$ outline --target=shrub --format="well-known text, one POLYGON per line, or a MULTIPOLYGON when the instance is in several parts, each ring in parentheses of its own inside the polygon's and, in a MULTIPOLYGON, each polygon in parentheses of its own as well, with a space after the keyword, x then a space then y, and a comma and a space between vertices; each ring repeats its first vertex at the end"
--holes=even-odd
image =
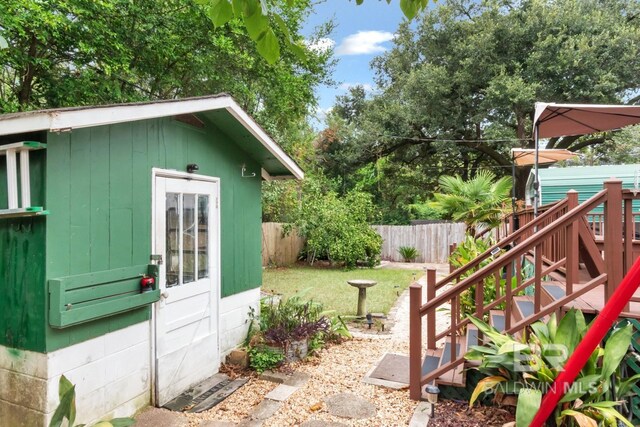
POLYGON ((417 249, 413 247, 407 246, 403 246, 399 247, 398 251, 405 262, 413 262, 419 255, 419 253, 417 249))
POLYGON ((352 191, 341 197, 333 190, 325 191, 320 183, 312 180, 304 189, 302 202, 296 211, 294 224, 300 235, 306 239, 306 248, 307 260, 312 264, 317 259, 327 259, 333 262, 342 264, 348 268, 355 267, 360 260, 370 267, 378 264, 382 246, 382 240, 379 234, 368 225, 375 217, 376 212, 370 195, 356 190, 352 191))

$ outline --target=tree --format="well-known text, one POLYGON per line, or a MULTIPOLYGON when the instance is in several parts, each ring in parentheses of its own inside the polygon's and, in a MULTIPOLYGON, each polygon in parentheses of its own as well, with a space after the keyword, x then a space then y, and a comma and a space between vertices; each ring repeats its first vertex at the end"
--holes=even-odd
POLYGON ((441 176, 439 180, 441 192, 434 194, 434 201, 429 204, 434 208, 443 211, 449 215, 451 219, 464 222, 470 234, 475 237, 478 225, 484 225, 492 228, 499 225, 505 210, 504 206, 509 201, 512 184, 511 177, 503 177, 496 180, 496 175, 488 171, 479 171, 472 179, 465 181, 459 176, 441 176))
MULTIPOLYGON (((341 145, 344 150, 358 153, 354 165, 370 164, 387 157, 394 163, 400 163, 424 174, 458 174, 465 178, 471 177, 480 169, 491 169, 498 175, 509 174, 511 163, 509 150, 515 147, 534 148, 531 132, 535 101, 590 103, 634 103, 640 84, 640 76, 637 72, 640 59, 640 4, 631 0, 600 1, 594 0, 565 0, 493 1, 449 0, 424 13, 416 28, 405 22, 397 30, 393 48, 373 61, 379 92, 368 100, 359 117, 350 119, 355 131, 341 145)), ((604 134, 588 137, 554 138, 548 141, 547 148, 565 148, 576 151, 605 142, 604 134)), ((523 197, 528 168, 517 168, 518 197, 523 197)), ((420 196, 427 197, 427 189, 420 196)))
MULTIPOLYGON (((314 86, 329 80, 331 69, 331 52, 319 52, 305 48, 305 59, 301 60, 289 52, 284 52, 278 64, 270 65, 261 59, 249 35, 235 20, 215 29, 203 10, 191 0, 99 0, 6 0, 0 3, 0 33, 6 40, 8 47, 0 50, 0 112, 8 112, 57 107, 185 97, 225 92, 230 94, 268 130, 286 141, 289 131, 293 132, 315 104, 314 86)), ((284 28, 296 37, 311 6, 310 0, 297 0, 280 8, 284 28)), ((320 30, 319 37, 331 29, 329 24, 320 30)))
MULTIPOLYGON (((302 59, 305 55, 304 46, 301 39, 290 32, 287 28, 283 19, 283 7, 293 7, 297 0, 197 0, 205 9, 208 16, 217 27, 222 26, 234 19, 245 27, 249 36, 255 43, 258 51, 269 63, 274 64, 280 58, 281 50, 281 45, 283 41, 287 49, 302 59), (276 33, 279 29, 284 37, 278 37, 276 33)), ((400 0, 400 6, 407 19, 413 19, 419 11, 425 10, 430 0, 400 0)), ((364 0, 355 0, 358 5, 363 4, 364 0)), ((392 0, 385 0, 390 4, 392 0)))

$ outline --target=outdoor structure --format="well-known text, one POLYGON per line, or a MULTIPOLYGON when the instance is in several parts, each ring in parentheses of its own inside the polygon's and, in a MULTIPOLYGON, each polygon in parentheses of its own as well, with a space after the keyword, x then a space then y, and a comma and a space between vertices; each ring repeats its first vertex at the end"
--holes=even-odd
MULTIPOLYGON (((579 192, 579 201, 583 202, 601 190, 603 184, 607 179, 614 178, 621 180, 624 189, 633 189, 640 184, 640 164, 622 165, 584 166, 575 166, 571 167, 539 169, 540 194, 541 206, 563 199, 568 191, 572 189, 579 192)), ((532 169, 527 181, 526 190, 526 202, 528 206, 533 206, 535 173, 532 169)))
MULTIPOLYGON (((465 351, 481 342, 480 332, 462 312, 461 300, 464 292, 470 293, 474 301, 473 315, 478 318, 488 318, 490 324, 501 332, 522 335, 531 324, 554 313, 561 315, 568 309, 575 308, 592 317, 598 316, 610 301, 623 309, 615 314, 623 319, 640 319, 640 290, 619 300, 614 295, 623 279, 640 255, 640 232, 636 206, 640 201, 640 192, 621 179, 623 167, 617 166, 605 171, 587 188, 579 188, 580 183, 589 183, 589 174, 582 174, 572 183, 560 178, 567 186, 556 191, 565 193, 552 203, 518 212, 516 220, 510 215, 506 220, 505 234, 494 244, 473 260, 440 280, 436 280, 435 270, 427 271, 426 290, 427 302, 423 302, 422 285, 415 283, 410 287, 410 326, 409 351, 410 395, 413 400, 420 399, 425 386, 433 382, 443 386, 465 387, 467 374, 465 351), (437 329, 435 313, 444 306, 448 308, 450 322, 437 329), (487 285, 494 287, 495 296, 486 301, 484 289, 487 285), (596 228, 590 219, 597 208, 601 209, 596 228), (426 320, 425 340, 423 349, 423 319, 426 320), (518 221, 521 228, 512 227, 518 221)), ((622 106, 542 104, 537 107, 534 123, 536 139, 580 134, 611 129, 640 122, 640 106, 622 106)), ((635 417, 640 417, 640 396, 634 396, 630 405, 635 417)), ((543 172, 539 171, 543 202, 546 193, 543 172)), ((634 338, 632 345, 635 351, 640 351, 640 344, 634 338)), ((583 170, 588 168, 567 168, 554 171, 583 170)), ((540 163, 540 150, 536 150, 536 164, 540 163)), ((633 177, 638 165, 630 165, 633 177)))
POLYGON ((245 338, 248 309, 258 306, 261 281, 261 180, 273 176, 303 178, 303 172, 261 128, 227 95, 169 101, 27 112, 0 116, 0 334, 0 424, 15 426, 46 426, 58 402, 58 381, 62 374, 76 385, 78 422, 129 415, 147 404, 161 405, 187 388, 217 372, 222 357, 245 338))

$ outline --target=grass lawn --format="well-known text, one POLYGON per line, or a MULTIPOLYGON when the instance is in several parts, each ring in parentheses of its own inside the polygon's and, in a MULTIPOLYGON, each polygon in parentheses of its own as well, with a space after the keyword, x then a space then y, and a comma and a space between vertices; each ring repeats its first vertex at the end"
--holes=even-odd
POLYGON ((418 271, 395 269, 359 269, 347 271, 322 268, 304 267, 295 267, 291 268, 282 268, 264 269, 263 274, 263 283, 262 290, 266 292, 281 294, 285 297, 297 295, 306 300, 310 299, 323 304, 325 310, 335 310, 338 315, 355 315, 357 308, 358 289, 347 284, 347 280, 354 279, 364 279, 377 281, 377 285, 367 289, 367 311, 374 313, 388 313, 400 294, 408 287, 413 279, 413 272, 418 279, 423 272, 418 271))

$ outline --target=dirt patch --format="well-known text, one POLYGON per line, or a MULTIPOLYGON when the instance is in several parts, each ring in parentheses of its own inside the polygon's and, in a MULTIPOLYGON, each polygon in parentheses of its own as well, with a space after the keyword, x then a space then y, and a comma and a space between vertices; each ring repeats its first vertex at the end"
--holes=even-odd
POLYGON ((435 411, 435 416, 429 422, 429 427, 478 427, 501 426, 507 423, 515 421, 514 409, 508 407, 502 408, 496 407, 476 406, 470 409, 468 403, 448 400, 442 400, 437 403, 435 411))

